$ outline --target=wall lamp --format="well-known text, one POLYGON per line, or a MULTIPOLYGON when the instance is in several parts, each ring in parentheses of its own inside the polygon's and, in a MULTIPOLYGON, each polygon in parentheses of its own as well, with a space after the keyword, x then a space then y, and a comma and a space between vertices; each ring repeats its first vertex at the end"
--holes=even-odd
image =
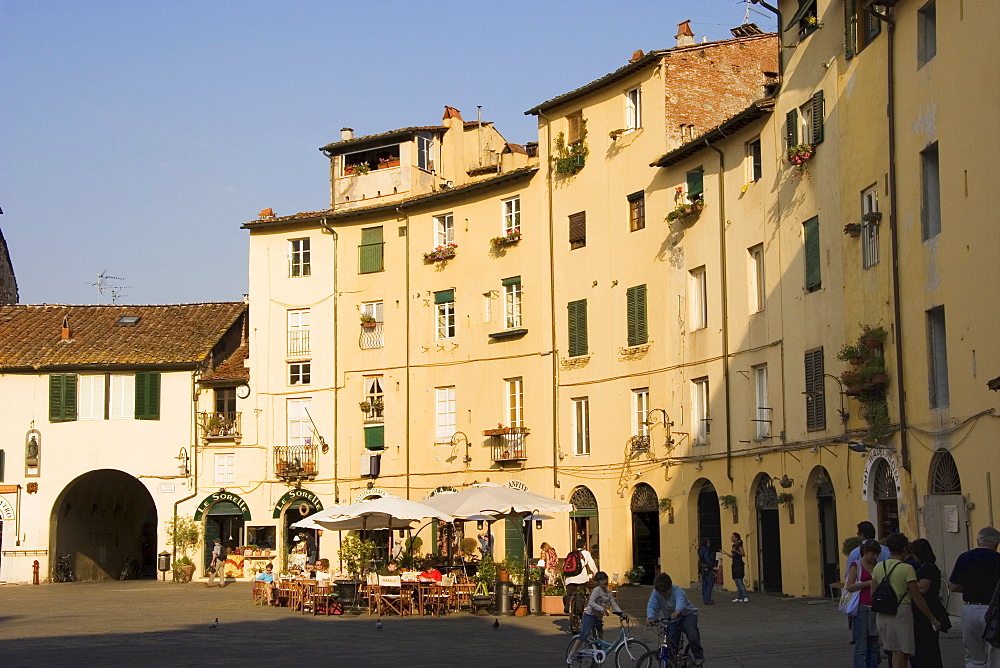
POLYGON ((674 446, 674 440, 671 435, 670 428, 674 426, 674 422, 670 420, 668 415, 665 409, 659 408, 648 409, 647 415, 647 419, 641 423, 645 426, 650 427, 656 424, 662 423, 666 431, 666 447, 674 446), (657 421, 655 413, 662 413, 662 418, 657 421))

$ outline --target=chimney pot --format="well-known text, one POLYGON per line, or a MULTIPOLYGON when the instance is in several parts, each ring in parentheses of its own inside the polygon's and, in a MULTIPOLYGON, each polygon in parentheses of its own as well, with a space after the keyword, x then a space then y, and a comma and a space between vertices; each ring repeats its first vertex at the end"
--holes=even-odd
POLYGON ((695 42, 693 33, 690 26, 690 20, 686 20, 678 24, 678 29, 676 37, 677 45, 679 47, 693 45, 695 42))
POLYGON ((631 57, 629 63, 633 63, 643 58, 645 54, 643 50, 639 49, 634 51, 631 57))
POLYGON ((61 333, 61 340, 70 340, 70 331, 68 321, 68 317, 64 317, 62 322, 61 333))
POLYGON ((345 127, 341 129, 341 141, 345 141, 350 140, 354 138, 354 132, 353 128, 345 127))

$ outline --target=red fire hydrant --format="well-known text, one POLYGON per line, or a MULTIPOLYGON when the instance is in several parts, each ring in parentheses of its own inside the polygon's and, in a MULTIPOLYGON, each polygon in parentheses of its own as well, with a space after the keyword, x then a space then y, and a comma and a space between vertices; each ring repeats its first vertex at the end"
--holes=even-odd
POLYGON ((32 584, 36 585, 40 584, 39 579, 40 565, 38 560, 34 560, 32 568, 33 572, 32 584))

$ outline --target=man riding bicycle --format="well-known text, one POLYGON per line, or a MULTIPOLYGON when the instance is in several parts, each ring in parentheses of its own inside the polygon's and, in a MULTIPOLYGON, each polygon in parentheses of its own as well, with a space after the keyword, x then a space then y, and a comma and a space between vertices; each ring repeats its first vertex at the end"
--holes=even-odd
POLYGON ((695 660, 695 665, 703 665, 704 653, 700 640, 700 634, 698 626, 698 610, 688 598, 681 587, 673 585, 672 580, 667 573, 661 572, 654 578, 654 588, 647 606, 647 623, 652 624, 661 619, 668 619, 672 622, 667 628, 667 632, 671 634, 672 642, 677 646, 682 630, 686 637, 695 660))

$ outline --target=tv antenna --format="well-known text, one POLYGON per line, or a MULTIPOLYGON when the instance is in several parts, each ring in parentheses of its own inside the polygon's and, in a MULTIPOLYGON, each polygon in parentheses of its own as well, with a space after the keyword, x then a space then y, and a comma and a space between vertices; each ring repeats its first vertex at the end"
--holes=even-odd
POLYGON ((98 295, 98 304, 101 304, 105 293, 110 294, 111 305, 117 305, 124 296, 124 292, 131 286, 115 285, 110 281, 123 281, 126 279, 107 275, 108 268, 98 274, 97 281, 87 284, 97 287, 98 295))

